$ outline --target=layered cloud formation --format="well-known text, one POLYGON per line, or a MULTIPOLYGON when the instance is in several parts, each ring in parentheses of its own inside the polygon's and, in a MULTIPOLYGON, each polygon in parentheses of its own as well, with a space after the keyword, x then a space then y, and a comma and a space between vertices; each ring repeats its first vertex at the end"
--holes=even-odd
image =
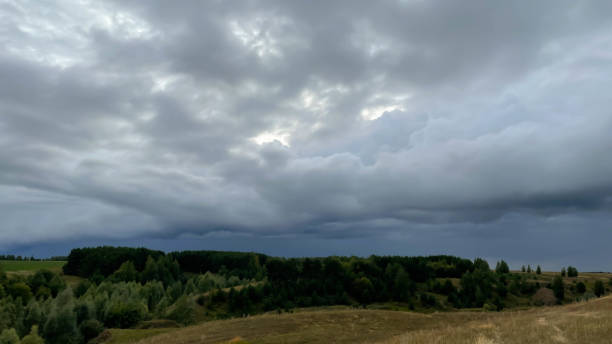
POLYGON ((0 238, 4 247, 69 238, 171 238, 187 235, 310 236, 316 238, 356 238, 433 233, 498 228, 510 220, 513 229, 525 234, 533 223, 580 232, 585 225, 603 228, 612 223, 612 96, 612 6, 605 2, 550 1, 528 2, 450 2, 414 0, 378 3, 367 1, 124 2, 68 2, 10 1, 0 4, 0 238))

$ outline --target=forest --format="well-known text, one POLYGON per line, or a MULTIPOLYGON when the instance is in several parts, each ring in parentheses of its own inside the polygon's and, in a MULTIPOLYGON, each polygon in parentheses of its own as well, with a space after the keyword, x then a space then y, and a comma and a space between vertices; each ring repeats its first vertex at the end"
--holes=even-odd
POLYGON ((113 247, 73 248, 61 272, 40 270, 28 275, 7 273, 0 270, 0 343, 86 343, 97 336, 106 328, 143 328, 159 326, 183 326, 203 321, 271 312, 292 312, 295 308, 340 305, 359 308, 376 307, 424 312, 465 308, 478 308, 491 312, 521 305, 559 304, 604 295, 609 287, 600 281, 590 284, 575 279, 569 284, 564 277, 578 277, 578 270, 571 266, 557 274, 549 281, 540 278, 541 268, 522 267, 520 271, 511 272, 507 263, 501 260, 492 269, 485 260, 478 258, 472 260, 443 255, 422 257, 384 256, 357 257, 279 258, 257 253, 211 251, 188 251, 167 253, 141 248, 113 247))

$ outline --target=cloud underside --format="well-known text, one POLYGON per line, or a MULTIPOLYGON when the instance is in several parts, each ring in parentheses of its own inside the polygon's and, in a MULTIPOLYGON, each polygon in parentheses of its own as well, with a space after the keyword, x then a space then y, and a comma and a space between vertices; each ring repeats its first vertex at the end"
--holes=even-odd
POLYGON ((57 3, 9 2, 0 5, 0 197, 1 241, 6 245, 66 238, 176 237, 185 234, 228 233, 275 237, 306 233, 325 238, 380 236, 434 228, 497 226, 510 218, 517 223, 595 216, 598 224, 612 222, 612 112, 612 30, 609 4, 572 2, 444 3, 436 1, 360 2, 188 2, 158 2, 57 3))

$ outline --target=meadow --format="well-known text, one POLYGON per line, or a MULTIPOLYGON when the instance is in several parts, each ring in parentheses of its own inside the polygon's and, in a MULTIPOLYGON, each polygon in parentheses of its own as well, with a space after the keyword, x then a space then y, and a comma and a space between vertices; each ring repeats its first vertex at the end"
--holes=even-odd
POLYGON ((598 299, 566 305, 497 312, 472 311, 438 312, 429 314, 410 312, 355 309, 335 309, 299 310, 294 313, 270 314, 235 319, 214 321, 178 329, 157 330, 147 333, 148 330, 111 330, 108 343, 118 344, 125 343, 154 344, 237 343, 285 344, 296 343, 366 343, 389 344, 471 344, 580 343, 612 343, 612 297, 603 297, 598 299))
POLYGON ((62 267, 67 263, 64 261, 39 261, 17 260, 0 260, 0 266, 5 272, 10 273, 21 273, 30 272, 32 273, 44 269, 59 273, 62 269, 62 267))

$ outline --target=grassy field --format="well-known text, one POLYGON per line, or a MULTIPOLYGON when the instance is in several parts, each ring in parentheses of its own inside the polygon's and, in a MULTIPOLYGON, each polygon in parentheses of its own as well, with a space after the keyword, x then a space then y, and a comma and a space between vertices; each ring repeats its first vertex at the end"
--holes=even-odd
POLYGON ((45 269, 53 271, 57 273, 61 272, 61 269, 66 262, 64 261, 11 261, 1 260, 0 265, 4 271, 11 273, 30 272, 34 272, 38 270, 45 269))
POLYGON ((319 310, 280 314, 269 314, 237 319, 214 321, 180 329, 155 329, 159 334, 138 341, 142 336, 151 335, 150 330, 113 330, 114 340, 107 343, 171 344, 220 343, 240 342, 245 343, 367 343, 390 344, 420 344, 428 343, 468 344, 585 343, 612 343, 612 297, 605 297, 595 300, 562 306, 534 308, 529 310, 498 312, 444 312, 429 314, 390 311, 341 309, 319 310))

